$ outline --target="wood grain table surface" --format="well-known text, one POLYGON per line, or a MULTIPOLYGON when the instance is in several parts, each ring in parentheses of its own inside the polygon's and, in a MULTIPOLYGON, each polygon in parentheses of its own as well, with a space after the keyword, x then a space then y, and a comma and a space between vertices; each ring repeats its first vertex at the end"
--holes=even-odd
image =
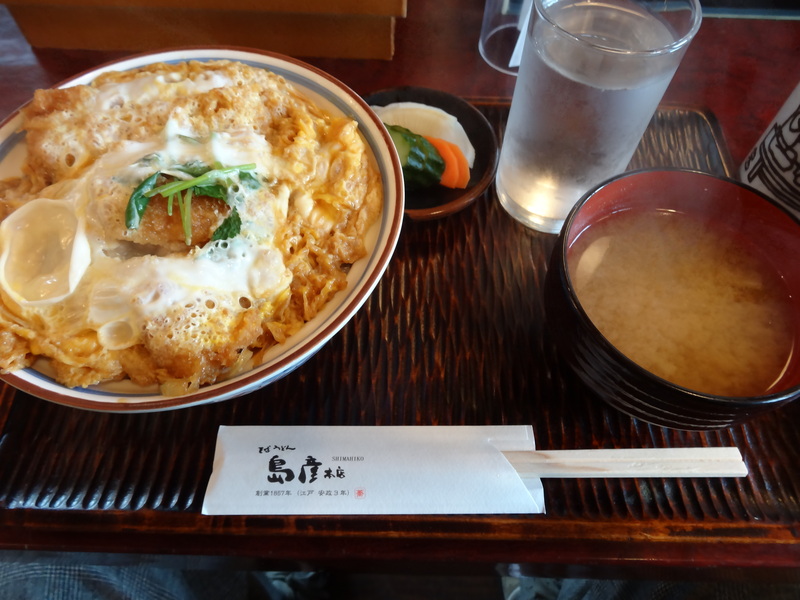
MULTIPOLYGON (((522 573, 577 576, 674 576, 719 579, 797 580, 800 569, 800 406, 791 406, 739 426, 712 432, 684 432, 647 425, 606 407, 568 371, 552 348, 539 295, 554 237, 527 231, 501 211, 491 188, 471 207, 442 221, 405 222, 396 254, 379 286, 353 321, 303 367, 259 392, 227 402, 163 413, 124 415, 86 412, 51 404, 0 385, 0 557, 124 563, 130 561, 192 566, 476 573, 522 573), (202 516, 200 511, 219 425, 283 425, 436 425, 531 424, 541 449, 637 447, 738 446, 751 472, 747 478, 546 480, 546 515, 310 517, 202 516)), ((800 79, 800 20, 707 17, 691 46, 635 159, 638 166, 679 164, 721 173, 733 172, 800 79)), ((473 101, 502 135, 515 79, 487 67, 476 50, 483 3, 473 0, 410 1, 407 16, 396 23, 396 52, 392 61, 304 58, 364 95, 401 84, 446 90, 473 101)), ((29 47, 6 10, 0 5, 0 116, 11 114, 40 87, 44 88, 122 54, 29 47)))

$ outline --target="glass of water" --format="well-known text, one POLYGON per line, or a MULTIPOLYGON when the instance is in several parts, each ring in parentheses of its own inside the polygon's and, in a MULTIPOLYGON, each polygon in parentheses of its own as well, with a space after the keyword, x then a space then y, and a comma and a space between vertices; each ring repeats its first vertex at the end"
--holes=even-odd
POLYGON ((524 42, 522 58, 501 151, 496 184, 499 201, 509 214, 530 228, 549 233, 558 233, 569 211, 587 190, 626 168, 640 140, 702 19, 699 0, 533 0, 534 8, 524 42))

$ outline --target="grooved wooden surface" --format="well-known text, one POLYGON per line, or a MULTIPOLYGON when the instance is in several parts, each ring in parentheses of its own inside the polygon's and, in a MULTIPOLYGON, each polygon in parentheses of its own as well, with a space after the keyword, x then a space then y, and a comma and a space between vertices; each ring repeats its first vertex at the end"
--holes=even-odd
MULTIPOLYGON (((653 578, 658 568, 693 572, 697 567, 755 570, 770 577, 792 578, 800 565, 800 436, 796 427, 800 403, 731 429, 705 433, 673 431, 636 421, 604 405, 567 370, 554 351, 545 325, 540 293, 554 236, 530 232, 505 215, 491 189, 471 207, 443 221, 406 222, 395 256, 379 286, 350 324, 300 369, 255 394, 221 403, 162 413, 123 415, 85 412, 53 405, 0 386, 0 551, 66 552, 74 559, 103 561, 113 553, 132 553, 227 565, 352 568, 358 570, 404 568, 493 572, 513 564, 524 572, 602 576, 637 571, 644 563, 653 578), (738 446, 751 472, 742 479, 625 479, 545 480, 547 514, 534 516, 250 517, 205 517, 199 511, 210 472, 217 429, 221 425, 430 425, 533 424, 538 448, 738 446)), ((686 107, 664 106, 650 127, 631 166, 683 166, 724 174, 732 167, 712 115, 686 107)), ((502 137, 508 104, 475 100, 502 137)))

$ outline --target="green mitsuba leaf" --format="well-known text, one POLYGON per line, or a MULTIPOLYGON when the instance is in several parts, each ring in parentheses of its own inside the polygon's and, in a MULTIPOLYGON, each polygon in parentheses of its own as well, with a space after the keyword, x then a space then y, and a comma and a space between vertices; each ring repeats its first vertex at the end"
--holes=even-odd
POLYGON ((242 223, 241 218, 236 208, 232 208, 230 214, 226 217, 213 234, 211 240, 214 241, 229 239, 235 237, 240 233, 242 223))
POLYGON ((130 198, 126 210, 126 226, 131 229, 137 229, 150 198, 156 195, 160 195, 168 199, 168 214, 172 214, 173 203, 177 201, 187 245, 191 245, 191 203, 193 196, 203 196, 219 199, 232 207, 232 211, 220 225, 213 235, 212 240, 228 239, 239 234, 241 229, 241 218, 233 205, 232 192, 237 187, 252 190, 257 188, 262 184, 254 173, 256 165, 250 164, 228 167, 216 164, 212 168, 198 161, 194 161, 170 168, 173 173, 179 171, 188 175, 190 179, 178 179, 156 187, 156 183, 162 172, 158 171, 146 179, 135 189, 130 198))
POLYGON ((155 172, 140 183, 134 190, 129 199, 126 209, 126 227, 130 229, 137 229, 139 225, 150 198, 146 194, 154 188, 161 172, 155 172))

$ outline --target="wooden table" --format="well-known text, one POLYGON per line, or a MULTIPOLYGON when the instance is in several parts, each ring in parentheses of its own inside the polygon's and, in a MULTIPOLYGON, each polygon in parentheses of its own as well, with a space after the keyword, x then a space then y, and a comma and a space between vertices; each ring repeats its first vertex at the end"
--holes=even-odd
MULTIPOLYGON (((0 385, 0 556, 103 562, 150 561, 175 565, 277 569, 334 569, 470 573, 518 572, 549 575, 732 578, 797 580, 800 568, 800 404, 729 429, 703 433, 673 431, 639 422, 606 407, 568 371, 552 348, 539 295, 554 237, 526 231, 501 211, 491 190, 470 208, 441 222, 406 222, 395 257, 377 290, 352 322, 302 368, 256 394, 218 404, 158 414, 118 415, 85 412, 53 405, 0 385), (295 424, 360 425, 533 424, 539 448, 739 446, 751 472, 745 479, 545 480, 547 515, 339 517, 208 517, 200 514, 218 427, 222 425, 295 424)), ((800 78, 800 21, 706 18, 667 94, 663 125, 656 124, 655 139, 664 138, 665 128, 709 118, 713 153, 690 138, 683 150, 700 157, 711 171, 738 165, 800 78)), ((393 61, 308 59, 363 94, 398 85, 433 86, 474 100, 501 133, 515 79, 485 66, 476 50, 483 3, 448 0, 426 3, 411 1, 407 18, 397 23, 397 51, 393 61)), ((33 92, 119 55, 86 51, 30 50, 4 9, 0 8, 0 114, 8 114, 28 99, 33 92)), ((637 158, 643 164, 666 160, 663 154, 645 149, 637 158)))

